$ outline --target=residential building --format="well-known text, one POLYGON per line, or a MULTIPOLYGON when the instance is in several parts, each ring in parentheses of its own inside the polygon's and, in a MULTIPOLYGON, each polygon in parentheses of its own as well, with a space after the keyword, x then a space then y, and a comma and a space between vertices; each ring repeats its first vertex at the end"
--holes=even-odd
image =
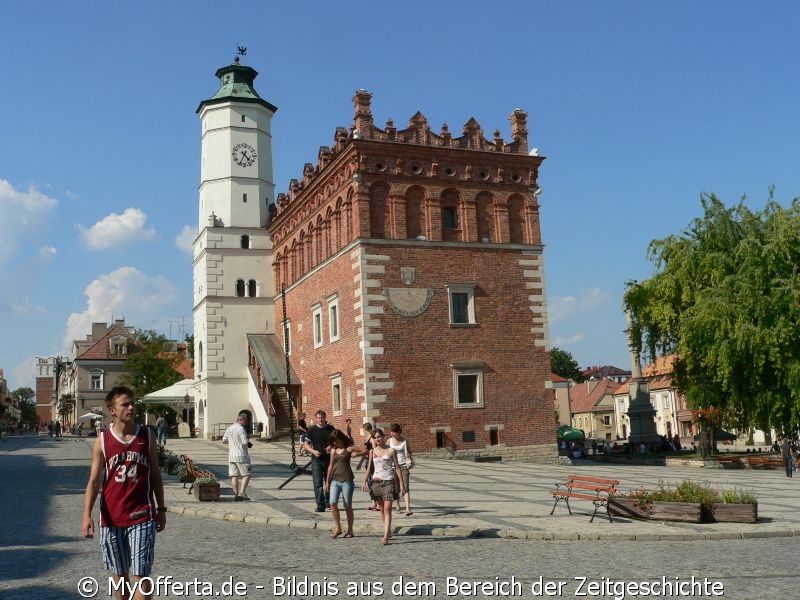
POLYGON ((554 407, 557 426, 572 425, 571 396, 571 387, 577 384, 571 380, 564 378, 551 372, 549 387, 554 390, 554 407))
POLYGON ((572 416, 572 426, 583 431, 588 438, 607 440, 615 439, 616 425, 614 398, 613 394, 618 384, 610 379, 592 379, 574 385, 570 390, 571 397, 570 401, 572 416))
POLYGON ((616 382, 620 384, 628 380, 632 374, 630 370, 625 370, 614 366, 606 365, 604 366, 594 366, 588 367, 581 372, 582 377, 584 380, 595 379, 608 379, 616 382))

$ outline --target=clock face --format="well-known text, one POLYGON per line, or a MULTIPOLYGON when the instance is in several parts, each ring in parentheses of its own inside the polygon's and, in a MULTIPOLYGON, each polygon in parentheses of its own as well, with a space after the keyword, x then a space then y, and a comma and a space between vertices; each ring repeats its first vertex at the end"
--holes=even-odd
POLYGON ((235 145, 232 151, 232 160, 238 165, 244 167, 249 167, 255 163, 257 156, 255 149, 247 143, 240 143, 235 145))

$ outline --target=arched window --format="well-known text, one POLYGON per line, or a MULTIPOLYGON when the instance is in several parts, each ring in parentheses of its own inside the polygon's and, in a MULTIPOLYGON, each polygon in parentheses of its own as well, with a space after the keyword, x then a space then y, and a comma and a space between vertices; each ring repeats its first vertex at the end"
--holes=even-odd
POLYGON ((245 281, 242 279, 238 279, 236 282, 236 296, 239 297, 244 297, 245 295, 245 281))
POLYGON ((250 236, 246 235, 242 235, 240 239, 241 247, 243 249, 249 249, 250 247, 250 236))
POLYGON ((201 340, 198 345, 198 374, 202 373, 203 367, 203 344, 201 340))
POLYGON ((248 281, 247 288, 247 295, 250 297, 256 297, 257 295, 257 287, 256 282, 253 278, 248 281))

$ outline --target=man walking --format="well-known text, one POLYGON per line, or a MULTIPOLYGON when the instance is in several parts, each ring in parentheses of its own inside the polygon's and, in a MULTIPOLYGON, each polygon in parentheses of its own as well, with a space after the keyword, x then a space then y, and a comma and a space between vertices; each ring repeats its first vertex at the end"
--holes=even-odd
POLYGON ((166 445, 167 423, 164 415, 160 414, 155 423, 157 435, 157 445, 162 447, 166 445))
POLYGON ((135 402, 133 390, 125 386, 113 387, 106 397, 106 405, 110 415, 116 420, 106 430, 101 432, 93 446, 91 470, 85 493, 82 529, 84 537, 94 538, 95 529, 92 512, 96 499, 100 496, 100 539, 105 563, 118 584, 121 579, 125 585, 116 588, 116 597, 143 599, 146 594, 135 584, 152 573, 156 532, 163 531, 166 522, 163 485, 159 469, 156 445, 149 428, 137 425, 135 421, 135 402))
POLYGON ((786 476, 791 478, 793 473, 795 458, 795 453, 791 443, 788 437, 784 437, 783 442, 781 445, 781 453, 785 466, 786 472, 786 476))
POLYGON ((245 493, 250 480, 251 464, 248 449, 253 446, 249 441, 247 432, 248 418, 246 413, 239 413, 236 422, 229 426, 223 435, 222 442, 229 445, 229 475, 231 479, 231 486, 234 493, 234 501, 248 501, 252 499, 245 493))
POLYGON ((316 505, 316 512, 324 512, 326 508, 330 506, 324 487, 325 478, 327 473, 330 458, 329 451, 329 443, 330 437, 334 430, 333 426, 327 423, 325 411, 318 410, 315 415, 315 424, 308 428, 306 438, 303 446, 311 456, 312 475, 316 505))

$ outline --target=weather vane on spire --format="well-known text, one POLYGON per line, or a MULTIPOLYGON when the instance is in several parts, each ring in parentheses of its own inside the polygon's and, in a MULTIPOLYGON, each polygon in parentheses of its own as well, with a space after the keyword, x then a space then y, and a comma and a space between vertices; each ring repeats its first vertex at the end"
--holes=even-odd
POLYGON ((247 52, 247 48, 243 46, 237 46, 237 54, 235 58, 235 64, 239 64, 240 60, 239 56, 245 56, 246 52, 247 52))

